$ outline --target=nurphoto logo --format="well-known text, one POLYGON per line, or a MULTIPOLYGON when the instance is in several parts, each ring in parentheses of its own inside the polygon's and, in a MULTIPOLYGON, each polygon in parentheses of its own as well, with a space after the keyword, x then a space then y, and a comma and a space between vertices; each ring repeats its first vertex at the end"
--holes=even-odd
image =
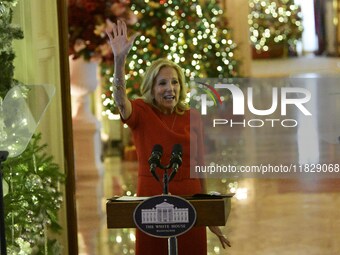
MULTIPOLYGON (((223 103, 221 98, 223 98, 222 94, 227 93, 231 93, 232 107, 232 114, 235 116, 246 116, 247 111, 254 116, 260 116, 260 117, 235 121, 233 119, 221 118, 212 118, 212 126, 215 127, 221 125, 251 127, 262 127, 265 125, 269 125, 272 127, 279 125, 283 127, 296 127, 298 124, 298 120, 294 118, 287 118, 287 108, 290 107, 293 109, 298 111, 305 116, 312 116, 312 114, 306 105, 311 99, 311 93, 308 89, 299 87, 275 87, 271 88, 271 106, 264 109, 259 109, 255 106, 255 102, 262 99, 254 96, 254 87, 248 87, 243 90, 238 86, 234 84, 216 84, 212 86, 201 82, 197 82, 206 86, 211 91, 210 98, 212 98, 212 93, 222 105, 223 103), (276 117, 278 112, 281 118, 272 118, 271 115, 275 114, 276 117)), ((200 94, 201 108, 201 115, 207 115, 208 105, 207 93, 200 94)))

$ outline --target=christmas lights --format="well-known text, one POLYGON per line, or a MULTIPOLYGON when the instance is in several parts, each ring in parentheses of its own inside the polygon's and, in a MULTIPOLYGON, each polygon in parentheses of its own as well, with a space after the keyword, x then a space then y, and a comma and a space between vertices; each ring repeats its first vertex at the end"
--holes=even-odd
POLYGON ((248 22, 250 26, 250 40, 257 52, 258 51, 268 51, 272 48, 274 44, 281 44, 293 51, 295 51, 297 42, 301 39, 302 35, 303 27, 301 22, 302 18, 300 6, 296 5, 293 0, 249 0, 250 13, 248 17, 248 22))
MULTIPOLYGON (((183 68, 188 82, 196 77, 234 77, 238 75, 238 62, 235 55, 236 45, 232 38, 232 32, 227 29, 226 20, 223 16, 223 12, 216 1, 206 1, 203 6, 196 1, 182 1, 178 0, 166 1, 147 1, 137 0, 132 2, 131 9, 134 14, 138 17, 138 21, 132 30, 141 32, 142 35, 137 38, 127 60, 126 85, 128 96, 134 98, 139 96, 139 88, 144 72, 151 62, 161 57, 169 59, 179 64, 183 68)), ((108 65, 102 64, 101 68, 103 90, 102 96, 104 108, 103 115, 108 115, 109 119, 113 117, 117 110, 112 99, 112 93, 113 89, 110 81, 113 71, 113 65, 108 65)))

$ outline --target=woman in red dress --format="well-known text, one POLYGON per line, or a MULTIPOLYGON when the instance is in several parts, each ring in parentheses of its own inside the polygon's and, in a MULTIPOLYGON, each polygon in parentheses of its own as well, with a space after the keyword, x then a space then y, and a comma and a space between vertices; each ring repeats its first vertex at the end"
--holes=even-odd
MULTIPOLYGON (((162 164, 166 165, 170 158, 172 149, 174 144, 181 144, 183 148, 183 164, 169 185, 169 192, 174 195, 191 195, 205 192, 203 179, 190 178, 190 165, 203 165, 203 148, 202 127, 198 117, 194 117, 197 112, 190 111, 186 101, 186 89, 183 71, 178 65, 166 59, 160 59, 151 64, 145 75, 141 88, 142 98, 131 101, 127 98, 125 87, 125 61, 131 47, 137 35, 127 38, 127 28, 124 22, 118 21, 117 24, 112 23, 112 32, 107 33, 109 37, 115 60, 115 72, 113 81, 114 99, 119 110, 123 121, 131 128, 137 150, 138 164, 138 175, 137 196, 150 196, 162 194, 162 183, 156 181, 149 170, 148 159, 155 143, 163 146, 162 164)), ((207 255, 206 227, 195 227, 178 238, 178 255, 190 254, 201 255, 207 255)), ((138 230, 136 230, 136 255, 167 255, 167 239, 151 237, 138 230)), ((223 247, 230 244, 218 227, 209 227, 211 231, 217 235, 223 247)), ((162 171, 158 170, 157 175, 162 177, 162 171)))

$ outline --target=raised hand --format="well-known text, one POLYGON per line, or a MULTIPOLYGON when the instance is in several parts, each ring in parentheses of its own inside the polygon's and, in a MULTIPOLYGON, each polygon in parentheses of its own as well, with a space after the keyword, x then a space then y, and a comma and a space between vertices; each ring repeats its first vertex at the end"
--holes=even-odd
POLYGON ((139 34, 140 33, 137 33, 133 34, 129 39, 127 36, 127 27, 125 22, 123 21, 118 20, 116 24, 108 20, 107 22, 108 24, 108 28, 106 32, 109 38, 109 43, 112 49, 113 53, 115 57, 121 57, 125 58, 128 54, 132 46, 135 39, 139 34))

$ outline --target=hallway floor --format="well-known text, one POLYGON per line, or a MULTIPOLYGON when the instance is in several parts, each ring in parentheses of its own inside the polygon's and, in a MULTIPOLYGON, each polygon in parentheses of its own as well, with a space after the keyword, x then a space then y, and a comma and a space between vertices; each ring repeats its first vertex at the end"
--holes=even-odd
MULTIPOLYGON (((236 190, 236 194, 232 201, 232 209, 227 224, 222 230, 228 237, 232 244, 232 248, 222 249, 217 238, 208 231, 208 254, 254 255, 340 255, 340 244, 338 238, 340 234, 340 220, 339 216, 340 200, 340 179, 317 181, 305 181, 266 179, 243 179, 230 182, 225 179, 219 180, 209 179, 208 190, 224 193, 229 193, 232 186, 236 190)), ((98 254, 107 255, 134 254, 134 229, 113 229, 107 230, 104 219, 98 238, 98 254)), ((113 188, 112 182, 123 183, 128 178, 129 184, 123 186, 125 194, 133 194, 135 179, 131 163, 122 163, 117 159, 107 159, 106 164, 111 166, 110 174, 106 175, 106 186, 111 188, 106 191, 109 197, 113 194, 121 194, 121 190, 113 188)))
MULTIPOLYGON (((217 238, 208 231, 208 254, 243 255, 340 255, 340 172, 338 178, 282 178, 278 179, 262 178, 237 178, 231 179, 225 178, 207 179, 208 191, 216 191, 222 193, 236 193, 232 200, 232 208, 226 226, 222 227, 233 247, 223 250, 217 238)), ((113 255, 134 254, 135 229, 107 229, 105 205, 106 199, 116 195, 134 195, 136 186, 136 175, 137 163, 133 161, 123 161, 117 156, 104 159, 104 173, 101 180, 89 180, 77 184, 77 194, 93 194, 93 196, 78 196, 77 201, 78 210, 87 206, 93 210, 82 210, 82 215, 77 222, 81 230, 78 236, 81 255, 113 255)), ((298 163, 303 153, 315 152, 310 146, 316 146, 316 152, 320 162, 336 164, 340 164, 340 145, 327 143, 317 138, 317 144, 298 148, 301 139, 314 140, 312 136, 307 137, 298 133, 296 129, 290 132, 282 133, 269 128, 265 128, 260 131, 236 131, 230 135, 228 146, 229 156, 231 160, 237 159, 239 165, 263 159, 269 162, 279 164, 283 161, 298 163), (270 139, 263 138, 269 134, 270 139)), ((306 58, 263 61, 254 61, 252 68, 254 77, 282 77, 304 73, 335 74, 340 72, 340 60, 336 58, 306 58)), ((308 135, 311 128, 310 126, 305 131, 308 135)))

